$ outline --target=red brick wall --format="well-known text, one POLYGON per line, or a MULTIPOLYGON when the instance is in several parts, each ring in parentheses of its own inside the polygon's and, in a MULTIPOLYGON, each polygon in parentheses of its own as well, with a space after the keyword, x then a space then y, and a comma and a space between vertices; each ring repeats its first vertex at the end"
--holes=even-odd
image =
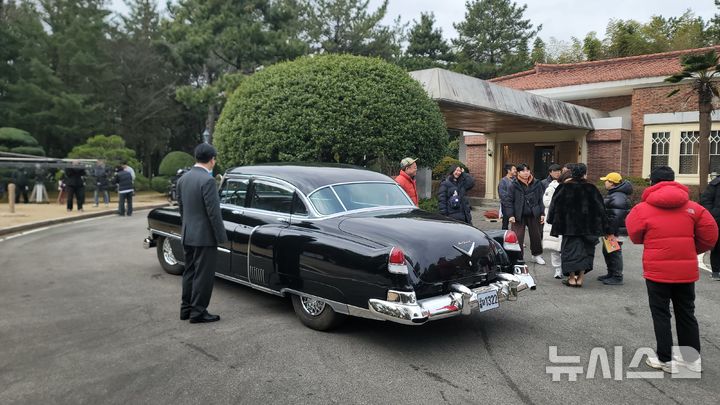
POLYGON ((569 103, 598 110, 607 112, 630 106, 632 99, 632 95, 627 95, 625 96, 620 96, 591 99, 583 99, 567 101, 569 103))
POLYGON ((644 122, 643 118, 645 114, 662 113, 669 113, 687 111, 698 111, 698 102, 697 97, 691 90, 690 85, 672 85, 659 87, 643 88, 634 89, 632 96, 631 130, 629 148, 630 175, 640 177, 642 173, 644 138, 644 122), (670 92, 679 87, 680 91, 672 97, 667 97, 670 92))
POLYGON ((622 130, 617 129, 611 130, 600 130, 590 131, 587 136, 587 154, 588 180, 594 183, 601 177, 610 172, 622 172, 621 166, 622 160, 622 130))
POLYGON ((474 197, 485 197, 487 150, 487 142, 485 136, 481 135, 474 135, 472 136, 465 136, 464 139, 466 146, 466 161, 464 162, 475 179, 475 185, 473 188, 468 194, 474 197))

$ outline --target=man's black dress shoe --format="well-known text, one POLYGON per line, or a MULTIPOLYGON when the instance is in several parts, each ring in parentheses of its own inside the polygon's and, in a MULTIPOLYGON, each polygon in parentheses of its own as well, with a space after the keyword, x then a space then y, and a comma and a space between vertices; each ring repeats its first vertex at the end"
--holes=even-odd
POLYGON ((190 318, 190 314, 188 313, 183 313, 181 312, 180 316, 180 320, 188 320, 190 318))
POLYGON ((207 313, 199 317, 191 318, 190 318, 189 322, 192 323, 206 323, 218 321, 220 320, 220 316, 207 313))

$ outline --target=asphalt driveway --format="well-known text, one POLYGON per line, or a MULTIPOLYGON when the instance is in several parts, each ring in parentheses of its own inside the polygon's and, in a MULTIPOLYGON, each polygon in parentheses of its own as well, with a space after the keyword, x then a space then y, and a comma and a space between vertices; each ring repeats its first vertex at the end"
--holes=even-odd
MULTIPOLYGON (((152 250, 142 250, 141 243, 146 234, 145 212, 130 218, 108 217, 54 227, 0 241, 0 403, 62 404, 101 403, 419 403, 715 403, 720 393, 720 282, 710 281, 708 272, 697 285, 697 316, 700 323, 704 372, 701 379, 651 378, 628 379, 627 371, 652 371, 644 365, 631 369, 631 357, 638 348, 655 346, 644 283, 640 275, 640 247, 625 244, 626 285, 618 287, 605 286, 593 279, 601 272, 592 272, 583 289, 567 288, 552 278, 550 266, 531 266, 539 288, 494 311, 413 327, 353 318, 336 332, 322 333, 305 328, 295 317, 290 301, 217 279, 210 310, 223 316, 219 323, 193 325, 179 320, 180 278, 163 273, 152 250), (556 383, 549 372, 549 346, 557 346, 559 356, 579 356, 583 371, 573 383, 566 376, 556 383), (611 377, 604 379, 599 365, 594 379, 586 376, 592 348, 607 350, 611 377), (615 361, 615 346, 622 347, 619 365, 615 361)), ((602 268, 602 255, 597 254, 596 269, 602 268)))

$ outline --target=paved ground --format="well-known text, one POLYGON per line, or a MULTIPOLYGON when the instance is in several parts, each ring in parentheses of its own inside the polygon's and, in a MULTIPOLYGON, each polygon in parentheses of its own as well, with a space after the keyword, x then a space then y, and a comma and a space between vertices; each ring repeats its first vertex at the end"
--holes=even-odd
MULTIPOLYGON (((107 207, 101 202, 98 207, 94 207, 93 193, 89 193, 86 197, 86 202, 83 207, 84 212, 78 212, 75 205, 73 212, 67 212, 66 205, 57 203, 56 196, 52 195, 51 202, 38 204, 34 203, 25 204, 21 203, 15 205, 15 212, 11 214, 7 200, 7 196, 0 204, 0 230, 11 227, 41 221, 51 220, 70 217, 75 218, 80 218, 94 214, 117 212, 118 206, 117 197, 117 193, 111 193, 111 202, 107 207)), ((134 199, 133 206, 135 209, 167 202, 166 197, 162 194, 153 191, 151 192, 138 192, 134 199)))
MULTIPOLYGON (((649 371, 648 367, 629 368, 632 355, 637 348, 653 345, 654 340, 644 284, 640 276, 640 248, 626 244, 626 286, 611 288, 589 279, 583 289, 566 288, 553 279, 549 266, 532 267, 540 287, 495 311, 411 327, 354 318, 335 333, 321 333, 306 328, 296 319, 289 301, 217 279, 210 310, 224 317, 218 324, 194 325, 178 320, 180 278, 163 273, 153 251, 142 250, 141 242, 146 233, 144 214, 129 218, 107 217, 56 227, 0 241, 0 404, 193 403, 464 403, 716 403, 720 390, 717 382, 720 378, 720 283, 709 281, 707 272, 697 286, 697 315, 700 322, 705 370, 700 380, 660 379, 626 379, 626 371, 649 371), (550 345, 556 345, 560 355, 579 355, 583 372, 576 382, 553 382, 546 370, 550 345), (620 381, 602 378, 599 367, 595 379, 585 377, 592 347, 608 349, 609 368, 620 381), (624 347, 620 373, 615 375, 614 346, 624 347)), ((601 268, 602 256, 595 264, 601 268)))

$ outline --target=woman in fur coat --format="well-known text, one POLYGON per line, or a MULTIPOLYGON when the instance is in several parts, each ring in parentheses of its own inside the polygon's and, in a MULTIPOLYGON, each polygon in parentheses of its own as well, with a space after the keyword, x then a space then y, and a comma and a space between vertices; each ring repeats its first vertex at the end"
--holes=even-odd
POLYGON ((571 178, 557 187, 552 203, 548 212, 548 223, 552 224, 551 235, 558 236, 562 235, 561 250, 562 273, 568 277, 567 285, 575 287, 582 287, 584 279, 584 274, 592 270, 596 245, 599 241, 599 236, 608 234, 608 222, 602 196, 597 188, 586 180, 587 168, 585 164, 579 163, 571 170, 571 178))

